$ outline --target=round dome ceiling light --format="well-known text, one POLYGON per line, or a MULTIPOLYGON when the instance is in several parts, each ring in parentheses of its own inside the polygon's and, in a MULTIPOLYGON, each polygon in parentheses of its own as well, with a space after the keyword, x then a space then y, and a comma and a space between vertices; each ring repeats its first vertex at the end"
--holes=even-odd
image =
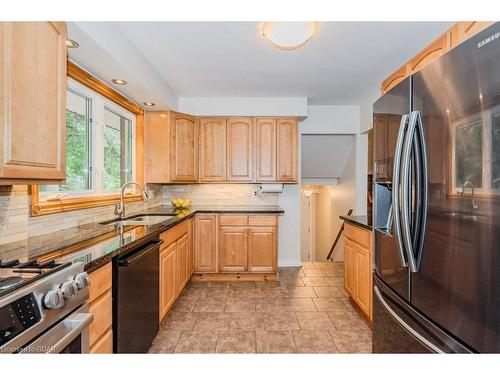
POLYGON ((79 44, 74 40, 70 39, 66 39, 66 46, 69 48, 78 48, 79 46, 79 44))
POLYGON ((151 102, 144 102, 143 105, 148 107, 152 107, 155 106, 155 103, 151 102))
POLYGON ((277 48, 288 51, 295 50, 301 47, 314 36, 317 27, 316 22, 265 22, 262 27, 262 36, 277 48))
POLYGON ((124 80, 118 79, 113 79, 111 80, 114 84, 121 85, 127 85, 128 82, 124 80))

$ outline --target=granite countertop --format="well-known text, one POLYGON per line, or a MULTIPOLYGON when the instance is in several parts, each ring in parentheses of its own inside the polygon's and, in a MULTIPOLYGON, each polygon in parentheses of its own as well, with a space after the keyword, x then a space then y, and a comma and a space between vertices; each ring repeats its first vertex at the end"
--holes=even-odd
POLYGON ((350 223, 361 227, 370 230, 372 230, 372 218, 371 216, 363 215, 354 215, 346 216, 348 215, 343 215, 338 217, 341 217, 339 218, 350 223))
POLYGON ((171 206, 158 206, 143 211, 128 215, 129 217, 152 214, 176 215, 174 216, 165 216, 165 220, 157 224, 151 225, 118 227, 114 225, 105 225, 97 223, 91 223, 44 235, 32 237, 25 240, 0 245, 0 260, 5 261, 16 259, 23 261, 36 259, 48 256, 61 262, 66 261, 83 261, 85 265, 85 270, 89 272, 98 268, 109 261, 114 257, 132 248, 157 238, 160 233, 192 217, 197 213, 256 213, 283 214, 284 210, 278 206, 271 205, 251 206, 194 206, 184 211, 175 211, 171 206))

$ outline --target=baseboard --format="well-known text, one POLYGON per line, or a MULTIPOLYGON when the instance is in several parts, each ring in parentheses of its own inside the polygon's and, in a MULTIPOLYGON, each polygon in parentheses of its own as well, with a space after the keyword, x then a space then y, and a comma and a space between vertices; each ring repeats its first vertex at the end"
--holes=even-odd
POLYGON ((297 260, 278 260, 278 267, 300 267, 302 266, 302 262, 297 260))

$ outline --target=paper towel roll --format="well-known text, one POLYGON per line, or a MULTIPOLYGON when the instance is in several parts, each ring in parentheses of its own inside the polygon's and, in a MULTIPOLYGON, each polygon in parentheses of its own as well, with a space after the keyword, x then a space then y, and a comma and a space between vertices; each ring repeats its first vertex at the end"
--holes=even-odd
POLYGON ((260 184, 259 191, 261 193, 281 193, 283 190, 283 184, 262 184, 261 186, 260 184))

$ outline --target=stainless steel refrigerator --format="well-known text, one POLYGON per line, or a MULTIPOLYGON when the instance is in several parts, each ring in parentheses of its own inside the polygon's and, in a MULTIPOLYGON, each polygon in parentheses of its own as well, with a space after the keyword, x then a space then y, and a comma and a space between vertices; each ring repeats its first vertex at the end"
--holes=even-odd
POLYGON ((373 302, 373 349, 374 353, 463 352, 500 352, 500 23, 495 23, 406 79, 381 97, 374 105, 374 218, 375 258, 373 302))

